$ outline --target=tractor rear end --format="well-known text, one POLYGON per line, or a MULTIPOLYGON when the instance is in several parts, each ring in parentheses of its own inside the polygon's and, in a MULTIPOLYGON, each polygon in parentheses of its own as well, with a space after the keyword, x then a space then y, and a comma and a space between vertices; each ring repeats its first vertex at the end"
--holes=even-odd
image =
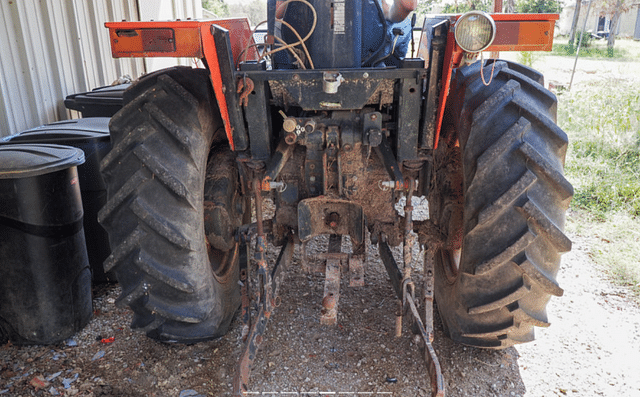
MULTIPOLYGON (((424 345, 434 395, 444 395, 444 384, 432 343, 434 298, 448 336, 461 343, 488 348, 503 348, 533 339, 533 326, 548 326, 545 307, 550 296, 563 294, 555 279, 561 256, 572 244, 563 233, 564 217, 573 190, 562 174, 568 137, 556 126, 556 97, 543 87, 543 75, 525 66, 501 60, 482 60, 482 51, 524 51, 551 50, 555 15, 470 13, 426 18, 421 29, 414 29, 415 20, 395 22, 377 1, 293 0, 281 3, 269 0, 266 41, 257 44, 246 20, 107 23, 114 57, 191 57, 201 59, 205 68, 176 67, 144 76, 125 93, 125 106, 110 122, 113 149, 100 165, 108 185, 109 200, 99 218, 109 232, 113 253, 104 264, 107 271, 114 269, 124 290, 119 300, 134 310, 132 325, 158 341, 191 343, 224 335, 239 307, 246 342, 236 375, 235 392, 247 391, 250 370, 296 244, 305 245, 316 236, 329 235, 329 251, 319 255, 326 276, 321 323, 334 325, 338 316, 341 270, 347 273, 350 286, 364 286, 368 243, 376 244, 399 301, 397 335, 402 334, 402 317, 410 312, 424 345), (417 262, 413 248, 420 244, 424 251, 424 285, 415 285, 411 276, 417 262), (428 198, 429 219, 413 220, 412 197, 428 198), (266 255, 268 241, 282 249, 272 264, 266 255), (275 208, 268 220, 263 213, 263 200, 272 199, 275 208), (396 262, 390 248, 402 245, 402 261, 396 262), (352 251, 342 252, 342 240, 348 236, 352 251), (404 198, 402 214, 395 209, 404 198)), ((313 271, 304 251, 301 265, 313 271)))

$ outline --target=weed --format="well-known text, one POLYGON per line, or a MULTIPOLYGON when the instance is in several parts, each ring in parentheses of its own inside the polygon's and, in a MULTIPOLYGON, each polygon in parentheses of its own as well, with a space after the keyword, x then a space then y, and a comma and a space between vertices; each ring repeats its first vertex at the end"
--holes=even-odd
MULTIPOLYGON (((633 40, 620 39, 616 41, 616 46, 612 49, 607 48, 607 41, 602 39, 595 40, 588 32, 585 32, 582 41, 579 54, 581 58, 603 58, 622 61, 623 60, 633 60, 638 58, 634 52, 635 48, 628 48, 637 46, 627 44, 627 41, 633 42, 633 40)), ((575 43, 570 43, 566 37, 555 39, 551 55, 568 56, 575 56, 579 39, 580 32, 576 32, 575 43)))
POLYGON ((640 299, 640 87, 629 85, 628 81, 611 79, 559 94, 558 120, 569 136, 570 146, 567 153, 566 176, 574 185, 575 192, 572 204, 572 214, 580 218, 581 227, 577 232, 597 238, 591 252, 596 262, 607 267, 614 281, 630 287, 640 299))
MULTIPOLYGON (((579 55, 580 57, 605 58, 628 59, 628 53, 625 49, 615 48, 613 50, 609 49, 605 46, 599 46, 591 45, 588 47, 581 46, 579 55)), ((552 54, 555 55, 571 56, 571 55, 575 56, 578 47, 570 44, 557 44, 553 46, 552 54)))
POLYGON ((586 48, 590 47, 593 41, 593 37, 591 34, 591 32, 587 31, 577 30, 575 33, 574 41, 568 43, 568 44, 573 47, 577 47, 579 43, 582 49, 582 47, 586 48))
POLYGON ((534 62, 542 56, 539 53, 535 52, 528 51, 518 52, 518 62, 522 64, 527 66, 532 67, 534 62))

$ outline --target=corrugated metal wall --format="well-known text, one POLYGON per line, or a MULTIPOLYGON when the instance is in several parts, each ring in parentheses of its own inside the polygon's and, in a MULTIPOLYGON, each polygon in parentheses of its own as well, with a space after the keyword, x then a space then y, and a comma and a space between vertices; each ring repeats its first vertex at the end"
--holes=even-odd
POLYGON ((112 82, 126 73, 135 78, 148 71, 177 63, 174 59, 159 65, 146 64, 142 59, 112 59, 107 32, 103 25, 105 21, 193 18, 201 17, 200 0, 141 0, 142 9, 136 0, 0 0, 0 137, 17 133, 25 129, 52 122, 69 118, 70 114, 64 107, 63 100, 69 94, 86 91, 112 82))

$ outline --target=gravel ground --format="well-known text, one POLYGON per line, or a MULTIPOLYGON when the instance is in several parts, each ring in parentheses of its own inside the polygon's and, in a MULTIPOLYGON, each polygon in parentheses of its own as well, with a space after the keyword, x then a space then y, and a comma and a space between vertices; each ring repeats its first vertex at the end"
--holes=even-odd
MULTIPOLYGON (((548 309, 552 327, 538 330, 536 342, 500 351, 481 350, 455 344, 443 335, 438 319, 434 345, 440 359, 449 396, 640 396, 640 377, 636 369, 640 358, 640 310, 627 295, 625 290, 611 285, 588 257, 589 240, 570 235, 574 243, 573 251, 564 256, 559 281, 565 290, 565 296, 551 300, 548 309)), ((250 391, 259 395, 304 395, 315 396, 336 395, 427 396, 430 390, 424 362, 408 331, 399 339, 394 339, 394 295, 380 261, 374 250, 368 261, 365 287, 349 288, 343 278, 337 327, 320 326, 319 318, 323 284, 323 276, 303 272, 298 266, 297 255, 282 292, 282 303, 272 317, 251 378, 250 391)), ((88 326, 71 340, 56 346, 14 346, 8 344, 0 348, 0 394, 19 396, 77 395, 82 396, 223 396, 229 393, 237 359, 240 353, 240 324, 236 321, 228 335, 218 340, 189 346, 159 344, 129 329, 131 313, 114 305, 119 289, 116 285, 95 289, 94 317, 88 326), (102 340, 113 337, 111 344, 102 340)))
MULTIPOLYGON (((625 290, 610 283, 589 257, 589 241, 579 236, 570 236, 574 243, 572 251, 564 256, 558 280, 565 291, 564 297, 552 299, 548 307, 551 328, 537 330, 536 342, 500 351, 481 350, 455 344, 444 335, 437 316, 434 346, 439 356, 449 396, 640 396, 640 376, 636 367, 640 359, 640 310, 625 290)), ((359 288, 349 288, 343 277, 337 327, 321 326, 319 321, 323 284, 322 275, 304 273, 300 268, 298 251, 281 291, 282 303, 272 316, 251 379, 250 390, 254 395, 283 396, 307 395, 312 396, 428 396, 430 389, 424 361, 408 330, 399 340, 394 338, 394 295, 376 250, 371 248, 366 266, 366 285, 359 288)), ((25 396, 73 395, 82 396, 228 396, 241 346, 239 321, 235 321, 230 332, 219 340, 187 346, 158 343, 130 330, 131 311, 114 306, 120 288, 116 286, 94 287, 94 315, 89 325, 70 340, 56 346, 14 346, 9 343, 0 347, 0 395, 25 396)), ((581 62, 574 84, 587 84, 591 79, 618 77, 637 69, 638 63, 616 63, 613 71, 605 62, 581 62)), ((552 57, 535 64, 552 80, 567 83, 573 63, 571 59, 552 57)))

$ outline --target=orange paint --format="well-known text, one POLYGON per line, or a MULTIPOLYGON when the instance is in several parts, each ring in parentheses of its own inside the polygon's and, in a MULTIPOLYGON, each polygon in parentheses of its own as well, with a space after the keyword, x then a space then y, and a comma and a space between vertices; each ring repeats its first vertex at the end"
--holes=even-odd
MULTIPOLYGON (((235 62, 246 47, 247 49, 247 60, 256 60, 258 56, 256 49, 248 46, 254 43, 249 23, 246 18, 234 18, 204 21, 195 20, 183 21, 117 22, 109 22, 104 24, 109 30, 113 58, 128 57, 175 57, 202 58, 204 54, 203 50, 202 27, 214 24, 229 30, 231 46, 235 62), (154 32, 162 33, 162 29, 170 29, 174 34, 174 49, 170 51, 153 51, 145 50, 145 44, 148 46, 154 32)), ((162 42, 167 38, 157 37, 158 42, 162 42)))
MULTIPOLYGON (((486 52, 511 51, 551 51, 552 47, 555 21, 560 17, 556 14, 490 14, 496 24, 496 36, 492 45, 485 49, 486 52)), ((448 32, 442 76, 442 87, 440 93, 435 134, 434 135, 434 149, 438 147, 443 117, 450 86, 452 71, 460 65, 464 52, 455 42, 453 33, 454 25, 448 32)), ((451 20, 453 26, 459 16, 454 16, 451 20)))
POLYGON ((225 89, 232 89, 235 87, 225 87, 223 83, 219 65, 218 56, 211 31, 211 27, 213 24, 201 25, 201 31, 202 37, 205 38, 202 42, 205 58, 207 62, 211 76, 211 80, 217 102, 220 110, 224 125, 226 134, 232 151, 236 149, 233 140, 233 126, 231 126, 226 99, 224 93, 225 89))

